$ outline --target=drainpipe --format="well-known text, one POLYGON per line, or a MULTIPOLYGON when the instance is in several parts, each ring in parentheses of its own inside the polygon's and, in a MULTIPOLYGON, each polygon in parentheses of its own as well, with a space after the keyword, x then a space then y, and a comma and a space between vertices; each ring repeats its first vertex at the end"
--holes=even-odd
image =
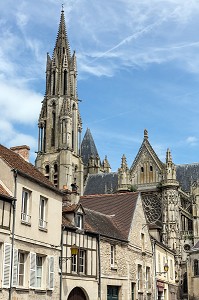
POLYGON ((11 300, 12 296, 12 287, 13 281, 12 283, 13 273, 13 260, 14 248, 14 244, 15 226, 16 210, 16 206, 17 188, 17 170, 13 169, 14 185, 14 199, 12 203, 13 207, 13 217, 12 230, 12 234, 11 251, 11 262, 10 279, 9 296, 9 300, 11 300))
POLYGON ((98 299, 101 300, 101 265, 100 250, 100 234, 98 234, 98 239, 97 237, 98 245, 98 263, 99 261, 98 266, 98 274, 99 278, 98 283, 98 299))
POLYGON ((153 240, 152 244, 153 260, 154 268, 153 266, 154 272, 154 299, 157 299, 157 285, 156 270, 156 259, 155 244, 156 244, 154 240, 153 240))
POLYGON ((60 298, 58 299, 62 300, 62 265, 63 249, 63 238, 64 226, 61 226, 61 253, 59 262, 60 272, 60 298))

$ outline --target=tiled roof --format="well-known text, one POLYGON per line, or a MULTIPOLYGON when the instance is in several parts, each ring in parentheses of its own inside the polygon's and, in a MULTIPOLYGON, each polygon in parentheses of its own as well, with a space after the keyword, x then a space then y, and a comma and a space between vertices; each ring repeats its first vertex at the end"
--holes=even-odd
POLYGON ((190 191, 190 187, 193 182, 198 180, 199 178, 199 163, 192 163, 194 164, 190 164, 176 165, 176 174, 177 180, 178 180, 183 191, 189 192, 190 191))
POLYGON ((111 172, 113 173, 107 173, 93 174, 89 174, 85 183, 84 195, 104 194, 111 194, 117 192, 118 186, 118 174, 115 172, 111 172))
POLYGON ((18 154, 0 144, 0 158, 4 160, 11 168, 16 169, 23 177, 23 175, 28 177, 31 179, 52 189, 55 191, 60 193, 60 191, 56 188, 54 186, 45 176, 30 163, 26 161, 18 154))
POLYGON ((95 211, 87 209, 85 209, 85 214, 86 212, 85 219, 85 229, 87 229, 89 231, 97 233, 107 237, 113 238, 121 240, 124 240, 124 236, 123 235, 120 231, 115 223, 115 219, 114 216, 105 215, 95 211))
POLYGON ((96 195, 84 196, 80 198, 80 202, 83 206, 83 207, 100 213, 106 215, 112 216, 114 224, 116 224, 118 229, 121 233, 124 240, 128 240, 128 237, 130 230, 135 208, 137 203, 138 193, 128 192, 130 193, 123 193, 100 195, 96 195))
POLYGON ((12 197, 4 188, 0 183, 0 196, 3 196, 7 198, 12 198, 12 197))
POLYGON ((79 205, 75 204, 70 204, 72 205, 67 205, 62 207, 62 211, 66 213, 75 212, 78 206, 79 208, 79 205))

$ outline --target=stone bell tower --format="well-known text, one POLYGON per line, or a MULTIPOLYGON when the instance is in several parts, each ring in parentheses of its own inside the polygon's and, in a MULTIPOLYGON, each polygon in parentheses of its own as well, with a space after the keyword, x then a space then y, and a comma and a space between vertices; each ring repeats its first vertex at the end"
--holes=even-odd
POLYGON ((46 91, 42 105, 38 123, 39 132, 38 143, 38 151, 36 161, 36 166, 45 176, 49 178, 52 183, 60 189, 66 188, 69 190, 77 190, 81 195, 83 192, 83 164, 81 159, 80 150, 82 124, 78 106, 77 85, 77 74, 76 57, 75 52, 71 55, 66 29, 63 9, 62 8, 58 33, 52 58, 47 53, 46 76, 46 91))

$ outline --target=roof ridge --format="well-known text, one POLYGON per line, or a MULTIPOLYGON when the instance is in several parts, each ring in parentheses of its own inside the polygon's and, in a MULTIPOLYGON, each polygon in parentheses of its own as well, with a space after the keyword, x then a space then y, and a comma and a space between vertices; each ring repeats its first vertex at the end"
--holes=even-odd
POLYGON ((130 192, 123 192, 125 193, 119 192, 118 192, 110 194, 111 193, 103 194, 93 194, 85 195, 81 196, 81 199, 86 198, 93 198, 94 196, 100 198, 98 197, 113 196, 123 195, 126 194, 124 195, 129 194, 127 195, 132 194, 139 194, 139 191, 134 192, 128 191, 130 192))
POLYGON ((98 211, 86 208, 85 209, 83 205, 84 210, 87 211, 93 212, 100 215, 110 218, 112 218, 116 215, 115 214, 109 215, 99 212, 98 211))

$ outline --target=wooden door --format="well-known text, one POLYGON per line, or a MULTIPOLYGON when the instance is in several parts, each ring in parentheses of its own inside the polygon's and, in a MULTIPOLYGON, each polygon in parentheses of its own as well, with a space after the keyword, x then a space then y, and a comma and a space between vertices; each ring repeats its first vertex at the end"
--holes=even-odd
POLYGON ((69 295, 68 300, 87 300, 85 295, 82 289, 77 287, 75 288, 71 291, 69 295))

